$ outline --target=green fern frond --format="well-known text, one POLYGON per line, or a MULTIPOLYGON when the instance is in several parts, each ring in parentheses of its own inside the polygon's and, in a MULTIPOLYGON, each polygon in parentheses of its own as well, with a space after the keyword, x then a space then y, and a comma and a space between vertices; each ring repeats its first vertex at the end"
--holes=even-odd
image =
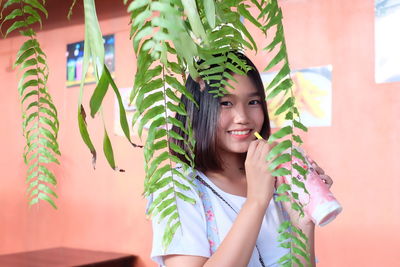
POLYGON ((277 241, 280 242, 280 247, 290 249, 290 252, 281 257, 278 262, 282 264, 282 266, 293 266, 295 262, 297 266, 304 266, 300 259, 303 258, 310 264, 310 255, 308 251, 308 242, 307 238, 300 228, 295 227, 291 222, 287 221, 282 223, 278 231, 280 235, 277 241))
MULTIPOLYGON (((260 29, 265 35, 274 28, 275 32, 272 41, 263 49, 270 52, 277 51, 275 55, 263 71, 268 71, 275 67, 280 69, 267 87, 267 99, 271 99, 277 97, 283 97, 283 104, 278 107, 275 111, 275 115, 284 114, 289 123, 289 125, 282 128, 275 133, 270 137, 269 142, 280 140, 280 143, 273 148, 267 156, 268 160, 273 160, 269 167, 275 169, 272 174, 278 176, 292 176, 293 169, 297 171, 305 180, 308 171, 301 166, 293 162, 294 157, 305 163, 304 158, 295 148, 294 143, 302 144, 300 136, 296 135, 294 131, 296 127, 304 132, 308 129, 300 122, 299 113, 297 109, 292 89, 293 83, 291 79, 283 28, 282 19, 282 12, 278 5, 277 0, 266 1, 265 3, 254 1, 251 3, 255 3, 260 12, 256 22, 262 21, 262 24, 258 25, 253 21, 249 20, 260 29), (291 162, 291 170, 278 166, 287 162, 291 162)), ((310 255, 307 248, 308 239, 301 230, 295 227, 289 222, 284 222, 281 226, 279 240, 282 247, 289 248, 290 252, 282 257, 279 261, 283 266, 291 266, 295 265, 302 266, 301 258, 304 258, 310 264, 310 255)), ((304 216, 303 207, 300 203, 298 193, 291 188, 294 186, 308 194, 306 189, 304 183, 295 177, 291 177, 291 185, 285 184, 281 185, 277 190, 281 195, 276 199, 279 201, 290 201, 293 199, 298 202, 292 202, 291 207, 294 210, 299 212, 299 216, 304 216)), ((245 17, 249 15, 242 11, 242 13, 245 17)))
MULTIPOLYGON (((294 148, 294 143, 302 144, 300 136, 295 134, 295 129, 307 130, 305 126, 301 124, 291 88, 293 84, 290 73, 285 42, 283 34, 282 13, 276 0, 266 1, 249 1, 258 9, 259 15, 256 19, 250 12, 250 7, 247 2, 234 0, 216 1, 200 1, 196 5, 194 1, 166 1, 135 0, 129 3, 128 10, 131 16, 131 36, 137 59, 137 70, 130 100, 135 102, 137 108, 132 123, 138 125, 138 135, 142 137, 144 127, 148 128, 144 151, 146 176, 145 183, 145 195, 157 194, 150 207, 149 213, 167 221, 167 228, 164 235, 163 244, 168 245, 180 224, 175 200, 180 199, 189 202, 193 201, 184 193, 190 189, 191 180, 173 167, 180 163, 184 170, 190 170, 194 163, 193 151, 195 144, 188 117, 184 108, 180 103, 179 95, 184 95, 194 103, 193 97, 189 94, 184 85, 186 70, 196 80, 200 78, 209 84, 216 97, 224 95, 228 87, 233 88, 229 81, 235 81, 233 74, 245 74, 249 67, 231 51, 242 51, 246 48, 257 51, 257 46, 253 38, 241 20, 241 17, 258 27, 265 36, 270 29, 275 28, 275 36, 264 49, 277 52, 264 71, 277 67, 279 71, 267 88, 268 98, 281 96, 286 97, 284 103, 277 109, 276 114, 284 114, 290 125, 283 128, 271 136, 271 140, 282 140, 269 156, 274 168, 295 158, 304 159, 294 148), (187 119, 185 124, 175 119, 171 114, 179 114, 187 119), (184 142, 184 149, 170 140, 184 142), (179 133, 172 130, 179 129, 179 133)), ((284 230, 294 234, 292 240, 281 244, 292 249, 282 260, 283 265, 300 262, 297 256, 306 257, 305 240, 296 237, 300 232, 291 225, 284 230)), ((298 200, 298 194, 287 185, 278 189, 279 193, 286 193, 298 200)), ((279 168, 272 173, 277 176, 291 175, 293 169, 279 168)), ((303 177, 306 173, 301 166, 291 164, 303 177)), ((294 203, 291 207, 302 214, 302 206, 294 203)), ((287 194, 277 198, 285 202, 291 200, 287 194)), ((298 181, 294 185, 305 189, 304 184, 298 181)))
MULTIPOLYGON (((181 75, 182 69, 174 62, 162 58, 162 54, 170 52, 175 53, 175 49, 165 44, 164 38, 168 38, 167 34, 163 35, 155 35, 143 41, 144 37, 133 34, 134 45, 137 49, 138 63, 134 89, 131 96, 135 100, 136 112, 132 124, 138 123, 138 133, 141 138, 144 125, 149 125, 146 143, 144 148, 145 162, 145 195, 153 194, 162 190, 149 208, 149 213, 153 216, 158 216, 159 220, 167 220, 166 229, 163 239, 163 245, 166 247, 181 224, 177 207, 177 198, 193 203, 194 199, 187 196, 184 191, 189 190, 191 181, 184 175, 174 169, 177 164, 182 165, 184 169, 189 169, 188 165, 178 157, 173 155, 170 151, 183 155, 191 162, 194 161, 183 150, 171 141, 171 139, 184 140, 184 137, 173 130, 173 124, 179 129, 184 129, 183 133, 190 134, 191 129, 186 128, 184 124, 170 115, 176 113, 186 116, 186 112, 183 106, 179 103, 180 99, 176 94, 178 92, 188 95, 190 99, 194 99, 187 90, 174 75, 181 75), (154 68, 150 67, 155 59, 160 61, 154 68), (160 51, 159 55, 153 51, 160 51), (150 68, 150 73, 146 72, 150 68)), ((168 10, 169 7, 161 6, 152 6, 153 10, 168 10)), ((140 34, 140 26, 136 32, 140 34)), ((133 27, 141 23, 134 23, 133 27)), ((141 25, 147 25, 143 21, 141 25)))
POLYGON ((26 181, 28 185, 27 192, 30 205, 37 204, 40 200, 44 200, 57 209, 54 199, 58 197, 53 188, 57 185, 56 177, 51 169, 55 164, 59 164, 58 158, 60 154, 59 146, 57 141, 59 126, 57 110, 47 89, 48 69, 45 54, 41 48, 32 26, 37 23, 42 27, 42 21, 41 14, 47 16, 47 11, 43 5, 36 0, 9 0, 4 3, 1 13, 7 8, 13 8, 9 14, 2 21, 0 26, 1 30, 7 22, 14 21, 7 29, 5 35, 6 36, 16 30, 20 30, 20 34, 29 38, 21 46, 16 56, 14 66, 18 67, 22 74, 21 78, 18 85, 18 91, 20 95, 22 108, 22 124, 23 132, 26 142, 23 155, 24 161, 28 167, 26 181))

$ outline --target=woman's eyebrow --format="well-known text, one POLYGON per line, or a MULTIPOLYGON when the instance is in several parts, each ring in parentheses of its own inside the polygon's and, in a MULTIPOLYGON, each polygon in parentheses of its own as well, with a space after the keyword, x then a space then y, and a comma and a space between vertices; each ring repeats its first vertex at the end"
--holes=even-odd
MULTIPOLYGON (((261 94, 258 92, 252 92, 248 94, 245 95, 248 97, 261 97, 261 94)), ((234 97, 238 96, 236 94, 226 93, 221 97, 234 97)))
POLYGON ((248 96, 249 97, 255 97, 256 96, 261 97, 261 94, 258 92, 251 92, 253 93, 249 93, 248 96))

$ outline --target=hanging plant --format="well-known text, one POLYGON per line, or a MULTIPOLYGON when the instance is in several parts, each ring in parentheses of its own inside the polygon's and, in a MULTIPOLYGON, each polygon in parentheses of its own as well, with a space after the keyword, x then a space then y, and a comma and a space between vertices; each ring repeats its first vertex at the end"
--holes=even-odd
POLYGON ((18 90, 21 101, 22 117, 22 129, 26 142, 23 155, 24 161, 28 168, 27 171, 26 182, 28 185, 27 192, 30 205, 39 203, 40 200, 45 200, 55 208, 57 207, 53 199, 58 197, 54 190, 57 182, 51 166, 55 164, 60 164, 58 158, 60 154, 57 138, 59 129, 59 123, 57 114, 57 110, 48 91, 47 82, 49 73, 46 56, 41 48, 35 32, 33 28, 36 24, 42 25, 42 20, 41 15, 47 17, 48 14, 42 3, 35 0, 25 1, 10 0, 5 2, 1 8, 1 20, 0 29, 5 37, 17 30, 26 40, 22 45, 17 53, 16 60, 13 67, 18 67, 22 75, 19 81, 18 90), (10 12, 3 19, 3 15, 6 10, 10 12), (5 29, 5 23, 10 25, 5 29))
MULTIPOLYGON (((276 0, 253 0, 249 1, 233 0, 158 0, 124 0, 130 19, 130 36, 137 59, 137 68, 130 100, 137 108, 132 122, 128 122, 119 91, 104 62, 104 48, 94 0, 84 0, 85 22, 85 37, 82 79, 78 104, 78 123, 82 138, 92 154, 92 162, 95 167, 97 154, 87 127, 86 110, 82 102, 84 91, 83 82, 91 60, 94 67, 97 85, 91 96, 89 106, 91 118, 101 113, 101 104, 110 85, 117 98, 120 112, 120 124, 126 138, 133 147, 142 147, 131 141, 131 127, 137 125, 139 137, 142 138, 144 127, 148 127, 144 148, 145 168, 144 195, 151 197, 155 192, 159 196, 153 200, 148 210, 150 215, 166 221, 167 226, 163 239, 163 245, 168 246, 181 223, 177 205, 177 198, 193 204, 195 200, 186 194, 192 181, 191 177, 186 175, 194 166, 194 152, 195 143, 190 119, 178 96, 184 95, 191 101, 196 102, 184 85, 187 71, 204 89, 204 83, 213 80, 221 80, 211 85, 216 97, 224 95, 227 87, 232 87, 228 81, 234 80, 231 73, 244 74, 249 67, 231 51, 260 50, 244 23, 251 23, 264 35, 274 35, 269 44, 261 49, 275 54, 264 70, 278 69, 277 73, 266 89, 268 99, 283 95, 286 101, 275 111, 275 115, 284 114, 288 124, 270 136, 269 142, 279 142, 270 152, 268 159, 274 159, 271 165, 276 167, 287 162, 303 176, 308 172, 303 167, 293 162, 294 157, 304 162, 304 157, 293 148, 303 143, 297 131, 308 130, 300 121, 294 98, 282 22, 282 12, 276 0), (173 113, 187 118, 185 124, 174 118, 173 113), (184 142, 184 150, 174 143, 172 139, 184 142), (183 172, 175 170, 177 163, 183 167, 183 172)), ((3 2, 2 13, 7 9, 10 14, 2 19, 1 28, 6 21, 16 21, 6 28, 6 35, 18 29, 28 40, 20 47, 15 64, 24 72, 18 87, 23 108, 23 131, 26 138, 25 162, 28 166, 28 190, 32 205, 44 199, 55 207, 52 197, 58 197, 52 188, 56 185, 56 178, 47 166, 58 162, 57 158, 60 154, 57 141, 58 126, 57 111, 48 92, 47 84, 48 70, 45 54, 41 49, 32 25, 36 23, 42 24, 41 16, 48 16, 43 1, 31 0, 10 0, 3 2)), ((307 248, 307 238, 302 231, 286 220, 279 229, 281 246, 292 249, 279 261, 283 266, 302 265, 300 258, 305 258, 309 263, 309 254, 307 248)), ((114 170, 124 171, 116 166, 111 141, 104 126, 103 151, 109 164, 114 170)), ((298 200, 298 196, 288 184, 283 184, 276 191, 281 194, 278 201, 298 200)), ((292 175, 292 169, 278 168, 273 169, 272 176, 292 175)), ((294 201, 290 206, 303 216, 302 206, 294 201)), ((293 183, 306 191, 303 183, 292 176, 293 183)), ((72 2, 70 13, 76 1, 72 2)))

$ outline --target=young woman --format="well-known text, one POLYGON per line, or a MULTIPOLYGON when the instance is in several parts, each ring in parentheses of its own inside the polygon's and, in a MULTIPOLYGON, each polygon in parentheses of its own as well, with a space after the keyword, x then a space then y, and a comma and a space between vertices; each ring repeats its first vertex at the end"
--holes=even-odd
MULTIPOLYGON (((197 83, 189 76, 187 80, 186 87, 193 95, 199 105, 199 109, 184 96, 182 100, 191 119, 196 141, 195 154, 195 169, 192 174, 197 182, 194 190, 184 192, 196 200, 195 206, 179 199, 177 201, 181 224, 181 229, 177 231, 169 247, 164 251, 161 240, 166 226, 163 222, 159 223, 157 218, 153 218, 153 238, 152 259, 158 263, 169 267, 226 266, 249 266, 253 267, 264 266, 278 266, 278 260, 289 251, 279 246, 277 229, 284 219, 289 219, 308 236, 311 262, 314 262, 314 223, 308 218, 299 219, 297 215, 289 208, 274 200, 276 189, 282 181, 270 175, 265 158, 272 146, 266 142, 270 134, 270 126, 265 99, 265 94, 260 75, 253 63, 244 54, 236 53, 240 58, 244 59, 251 68, 245 76, 233 74, 234 81, 229 81, 235 89, 227 87, 228 93, 222 97, 215 98, 208 84, 203 92, 197 83), (259 132, 266 140, 256 140, 254 132, 259 132)), ((314 166, 329 187, 333 182, 318 166, 314 166)), ((185 149, 184 142, 176 141, 178 145, 185 149)), ((185 118, 178 115, 178 119, 185 123, 185 118)))

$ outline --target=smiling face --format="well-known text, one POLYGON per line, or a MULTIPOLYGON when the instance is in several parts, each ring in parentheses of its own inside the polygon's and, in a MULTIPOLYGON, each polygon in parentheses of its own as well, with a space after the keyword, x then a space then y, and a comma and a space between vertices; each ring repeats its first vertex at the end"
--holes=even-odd
POLYGON ((262 99, 259 92, 249 77, 236 74, 233 75, 237 82, 229 81, 229 83, 236 89, 226 88, 230 93, 220 98, 220 111, 217 129, 217 145, 220 153, 246 153, 251 141, 255 140, 254 132, 261 132, 264 120, 264 114, 262 106, 262 99))

